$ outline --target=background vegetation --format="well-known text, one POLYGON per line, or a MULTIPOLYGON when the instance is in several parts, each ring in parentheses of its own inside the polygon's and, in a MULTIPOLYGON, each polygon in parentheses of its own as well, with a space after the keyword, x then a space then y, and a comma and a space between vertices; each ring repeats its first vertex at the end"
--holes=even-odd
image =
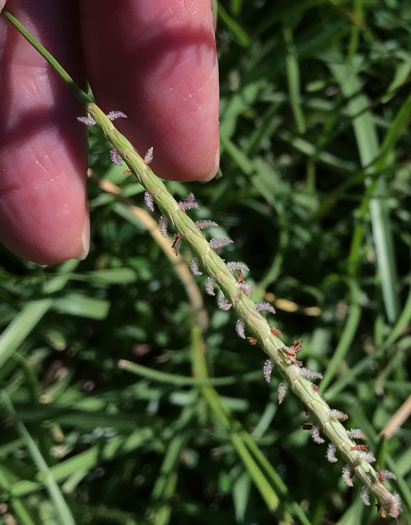
MULTIPOLYGON (((142 188, 108 160, 109 145, 91 129, 89 186, 92 227, 91 253, 85 262, 70 261, 58 267, 44 268, 21 261, 2 248, 0 275, 0 322, 4 331, 0 339, 0 487, 0 510, 4 523, 156 524, 267 523, 360 524, 380 522, 373 500, 368 508, 361 503, 357 487, 348 490, 341 477, 341 466, 327 463, 325 445, 316 445, 301 425, 308 421, 302 406, 290 393, 278 408, 276 375, 268 386, 262 376, 264 353, 236 336, 232 314, 216 309, 215 299, 204 294, 205 277, 191 279, 184 265, 192 259, 182 246, 180 261, 170 251, 170 242, 163 244, 144 209, 142 188)), ((382 468, 393 470, 399 479, 392 485, 403 497, 403 523, 411 522, 411 428, 407 422, 392 435, 387 423, 411 395, 409 364, 411 304, 410 296, 411 191, 409 151, 410 135, 411 8, 408 1, 333 0, 226 0, 219 4, 218 42, 221 79, 222 178, 205 185, 168 183, 171 192, 183 198, 193 191, 202 207, 190 216, 215 220, 220 226, 212 235, 231 237, 236 243, 224 249, 224 258, 250 265, 255 299, 263 298, 277 306, 276 324, 288 344, 303 339, 302 357, 309 367, 325 373, 320 388, 332 406, 350 414, 347 426, 363 428, 382 468)))

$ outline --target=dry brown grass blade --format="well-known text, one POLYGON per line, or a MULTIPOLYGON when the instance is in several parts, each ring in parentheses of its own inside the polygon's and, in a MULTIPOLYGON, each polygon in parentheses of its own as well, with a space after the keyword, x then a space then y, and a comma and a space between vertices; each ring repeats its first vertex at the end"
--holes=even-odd
POLYGON ((89 169, 88 176, 96 182, 103 191, 116 195, 121 202, 125 204, 136 217, 143 223, 147 230, 163 251, 172 264, 175 271, 185 289, 194 313, 203 332, 207 329, 209 322, 208 316, 204 306, 202 295, 192 275, 190 270, 181 255, 175 253, 168 239, 164 238, 160 232, 157 222, 143 209, 133 204, 129 199, 125 197, 122 191, 118 186, 111 182, 100 178, 89 169))

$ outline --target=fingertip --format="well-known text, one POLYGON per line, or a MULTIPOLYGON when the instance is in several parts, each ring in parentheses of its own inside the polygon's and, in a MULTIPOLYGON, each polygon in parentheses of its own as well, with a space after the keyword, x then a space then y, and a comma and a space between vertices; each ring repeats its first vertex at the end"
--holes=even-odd
MULTIPOLYGON (((87 135, 75 119, 81 109, 67 88, 39 54, 30 45, 6 20, 0 20, 1 53, 0 60, 0 240, 13 252, 21 258, 43 265, 57 264, 69 259, 87 256, 89 229, 88 208, 86 195, 87 135)), ((82 82, 84 78, 78 38, 78 29, 77 3, 70 0, 33 2, 25 0, 13 0, 8 4, 19 19, 50 52, 82 82), (53 27, 61 28, 60 32, 50 31, 53 27)))
POLYGON ((85 222, 81 235, 81 241, 82 249, 81 251, 75 258, 79 260, 85 260, 88 255, 90 246, 90 223, 89 216, 87 213, 85 222))
POLYGON ((204 177, 198 180, 200 181, 198 182, 205 183, 209 182, 214 179, 219 170, 220 162, 220 148, 219 145, 216 153, 213 167, 210 173, 204 177))

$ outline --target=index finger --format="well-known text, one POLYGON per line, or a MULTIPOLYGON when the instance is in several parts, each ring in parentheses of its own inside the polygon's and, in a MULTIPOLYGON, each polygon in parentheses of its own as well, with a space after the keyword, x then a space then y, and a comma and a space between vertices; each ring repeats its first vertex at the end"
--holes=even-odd
POLYGON ((83 40, 88 76, 98 104, 107 112, 111 110, 120 110, 127 114, 128 120, 118 121, 118 127, 142 155, 150 148, 154 147, 153 171, 162 178, 184 181, 210 179, 215 175, 219 164, 218 110, 219 104, 218 67, 211 4, 210 0, 192 0, 183 2, 174 0, 104 0, 82 0, 81 7, 83 40))

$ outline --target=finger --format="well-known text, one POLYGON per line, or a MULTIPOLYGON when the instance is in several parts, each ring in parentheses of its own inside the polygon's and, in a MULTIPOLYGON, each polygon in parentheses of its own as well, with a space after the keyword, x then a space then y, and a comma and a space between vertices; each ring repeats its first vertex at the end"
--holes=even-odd
MULTIPOLYGON (((0 25, 0 240, 14 252, 25 259, 44 264, 57 263, 73 257, 84 258, 88 251, 89 235, 89 222, 85 186, 87 166, 87 134, 75 118, 83 111, 68 89, 55 73, 9 22, 3 19, 0 25)), ((84 76, 82 67, 77 5, 71 0, 41 0, 8 0, 7 7, 62 64, 77 80, 84 84, 84 76)))
POLYGON ((218 169, 219 159, 218 114, 218 70, 210 0, 193 0, 186 2, 171 0, 104 0, 82 0, 80 4, 84 50, 89 79, 98 103, 105 111, 120 110, 128 115, 128 119, 115 122, 117 127, 122 131, 143 156, 150 147, 154 148, 153 170, 163 178, 185 181, 212 178, 218 169))

